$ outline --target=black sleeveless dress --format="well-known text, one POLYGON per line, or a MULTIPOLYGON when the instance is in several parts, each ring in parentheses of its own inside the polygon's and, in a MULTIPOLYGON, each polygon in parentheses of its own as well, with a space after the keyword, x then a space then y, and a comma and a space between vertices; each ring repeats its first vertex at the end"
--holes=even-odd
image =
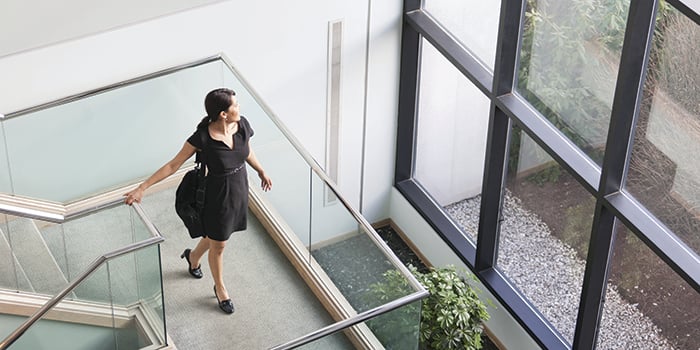
POLYGON ((205 236, 213 240, 220 241, 227 241, 233 232, 245 230, 247 226, 248 194, 248 181, 245 161, 250 152, 249 141, 254 132, 246 118, 242 116, 238 126, 238 130, 233 136, 233 150, 223 142, 213 139, 210 135, 207 127, 199 128, 186 141, 201 151, 202 159, 208 170, 203 213, 203 227, 205 236))

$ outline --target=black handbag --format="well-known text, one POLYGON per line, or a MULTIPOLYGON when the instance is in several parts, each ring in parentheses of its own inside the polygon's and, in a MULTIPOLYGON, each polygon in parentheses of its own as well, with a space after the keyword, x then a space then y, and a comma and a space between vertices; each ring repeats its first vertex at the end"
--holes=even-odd
POLYGON ((183 222, 192 238, 202 237, 204 234, 202 218, 202 211, 204 206, 204 202, 206 185, 205 166, 200 158, 200 152, 196 152, 195 167, 184 175, 176 190, 175 207, 177 214, 183 222))

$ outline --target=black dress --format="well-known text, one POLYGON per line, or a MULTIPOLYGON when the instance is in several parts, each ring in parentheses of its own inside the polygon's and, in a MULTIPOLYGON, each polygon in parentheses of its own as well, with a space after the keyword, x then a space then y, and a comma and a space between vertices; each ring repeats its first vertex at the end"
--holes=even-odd
POLYGON ((254 132, 246 118, 241 116, 238 126, 238 130, 233 136, 233 149, 221 141, 213 139, 210 135, 207 127, 199 128, 186 141, 201 151, 202 160, 207 167, 208 171, 203 213, 203 228, 206 237, 218 241, 226 241, 234 231, 241 231, 247 228, 248 195, 248 181, 245 161, 250 152, 249 141, 254 132))

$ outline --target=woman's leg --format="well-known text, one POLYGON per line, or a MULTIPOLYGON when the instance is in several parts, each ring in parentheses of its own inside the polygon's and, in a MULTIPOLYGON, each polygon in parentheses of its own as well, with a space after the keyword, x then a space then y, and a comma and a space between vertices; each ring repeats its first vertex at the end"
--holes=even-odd
POLYGON ((224 284, 223 277, 223 253, 226 243, 225 241, 220 241, 210 240, 209 245, 208 261, 215 285, 216 293, 220 300, 225 300, 230 298, 224 284))
POLYGON ((196 268, 200 266, 200 260, 210 247, 210 240, 204 236, 198 243, 196 247, 190 252, 189 257, 191 265, 190 268, 196 268))

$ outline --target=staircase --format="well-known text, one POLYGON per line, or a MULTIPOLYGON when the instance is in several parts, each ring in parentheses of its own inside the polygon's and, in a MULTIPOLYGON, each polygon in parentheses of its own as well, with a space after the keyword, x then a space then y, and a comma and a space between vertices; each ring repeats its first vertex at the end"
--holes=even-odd
POLYGON ((150 233, 141 214, 133 207, 126 206, 117 201, 110 206, 102 207, 76 218, 56 223, 9 215, 0 215, 0 342, 53 297, 60 294, 72 283, 80 282, 14 344, 11 349, 46 348, 46 332, 53 334, 60 328, 64 333, 52 336, 56 343, 49 344, 50 348, 76 348, 77 343, 96 344, 94 339, 83 339, 79 334, 89 333, 91 337, 102 337, 98 343, 105 344, 104 349, 160 347, 165 341, 162 289, 153 287, 160 278, 160 263, 157 245, 144 244, 141 250, 127 251, 108 258, 104 255, 153 238, 150 233), (96 268, 84 280, 81 276, 92 268, 96 268), (139 264, 155 268, 139 268, 139 264), (152 282, 143 287, 143 280, 152 282), (98 259, 105 260, 96 266, 98 259), (65 342, 64 346, 53 346, 65 342))

